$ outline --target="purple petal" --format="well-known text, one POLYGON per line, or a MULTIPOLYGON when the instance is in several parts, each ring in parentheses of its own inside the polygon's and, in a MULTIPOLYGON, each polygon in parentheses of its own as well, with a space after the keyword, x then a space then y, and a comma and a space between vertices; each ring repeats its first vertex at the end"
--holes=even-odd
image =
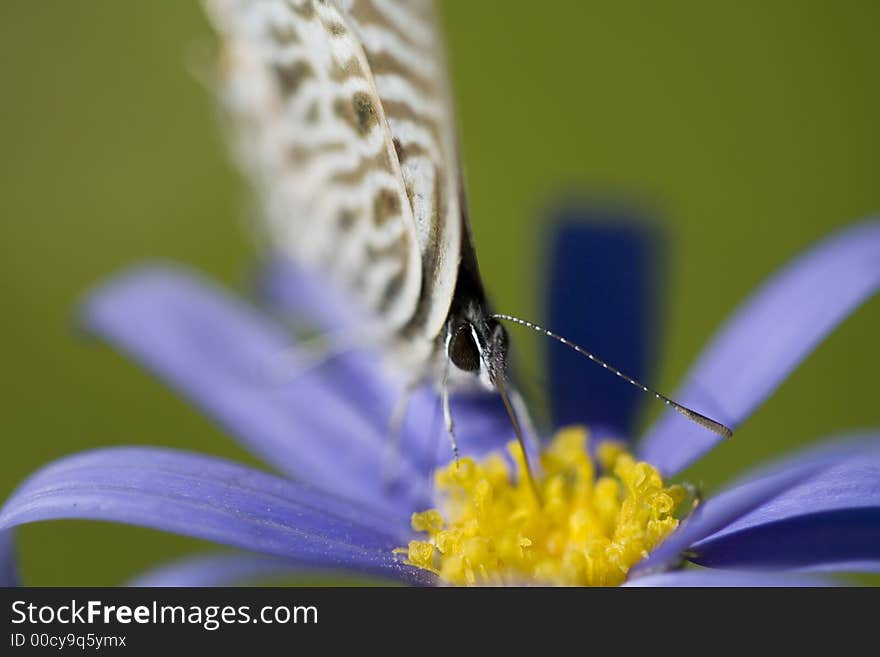
MULTIPOLYGON (((259 281, 259 296, 274 312, 295 322, 314 325, 326 333, 338 332, 342 335, 356 335, 366 322, 349 304, 344 302, 338 292, 319 277, 287 259, 279 256, 269 260, 263 269, 259 281)), ((457 438, 462 453, 481 455, 490 450, 502 448, 513 437, 512 428, 498 394, 452 394, 451 403, 457 438)), ((449 437, 442 425, 438 396, 432 388, 425 386, 413 394, 408 410, 402 444, 403 450, 420 474, 427 474, 438 465, 448 463, 452 456, 449 437)), ((391 384, 368 380, 364 377, 364 386, 389 388, 391 384)))
POLYGON ((326 332, 353 330, 363 325, 360 314, 354 311, 352 304, 347 304, 333 288, 325 283, 314 273, 279 255, 270 258, 260 271, 257 283, 259 297, 275 311, 293 321, 311 325, 326 332))
POLYGON ((830 562, 801 567, 793 570, 802 573, 849 573, 853 574, 880 573, 880 560, 861 560, 856 561, 830 562))
MULTIPOLYGON (((396 508, 404 515, 430 501, 429 473, 435 465, 435 452, 448 461, 450 444, 439 420, 436 394, 423 388, 412 397, 401 441, 401 457, 393 486, 386 479, 389 450, 389 422, 401 385, 385 375, 376 355, 354 350, 296 375, 296 365, 284 368, 294 343, 288 332, 278 323, 233 298, 196 275, 173 269, 143 268, 117 278, 91 295, 83 310, 87 326, 163 378, 221 424, 249 450, 284 473, 307 480, 335 493, 367 502, 381 509, 396 508)), ((510 436, 509 425, 499 400, 474 405, 466 398, 454 398, 452 404, 459 443, 464 453, 487 444, 502 445, 510 436)))
POLYGON ((631 579, 622 586, 633 587, 816 587, 839 586, 840 584, 831 579, 819 577, 786 573, 747 571, 724 571, 702 569, 665 572, 631 579))
POLYGON ((20 581, 14 536, 13 531, 0 531, 0 587, 7 587, 18 586, 20 581))
MULTIPOLYGON (((636 224, 631 213, 621 210, 601 210, 570 207, 561 214, 562 225, 555 232, 548 263, 550 271, 546 312, 548 328, 595 353, 637 379, 650 380, 648 368, 656 351, 660 282, 656 256, 660 240, 643 225, 636 224)), ((617 436, 632 436, 637 409, 645 400, 643 393, 555 341, 547 340, 548 385, 554 426, 581 424, 610 427, 617 436)))
MULTIPOLYGON (((749 416, 836 326, 876 292, 880 284, 880 221, 872 220, 848 229, 823 242, 779 272, 744 304, 719 332, 694 365, 675 397, 681 403, 735 428, 749 416)), ((640 449, 640 457, 656 466, 666 475, 675 474, 714 446, 720 439, 669 409, 645 437, 640 449)))
POLYGON ((256 580, 288 576, 301 566, 291 561, 263 555, 241 554, 209 554, 179 560, 159 566, 144 573, 128 582, 127 586, 142 587, 208 587, 231 586, 252 582, 256 580))
POLYGON ((693 561, 703 565, 718 567, 768 567, 780 569, 807 568, 834 564, 835 568, 850 567, 856 562, 880 561, 880 435, 863 449, 812 473, 796 485, 771 498, 736 520, 692 545, 693 561))
POLYGON ((404 515, 412 509, 414 499, 426 499, 426 479, 414 472, 406 459, 401 462, 399 484, 393 494, 382 483, 381 475, 387 442, 387 425, 396 394, 392 383, 381 378, 376 359, 362 352, 348 353, 297 375, 295 365, 284 369, 294 342, 284 328, 198 277, 176 270, 145 268, 119 277, 92 294, 85 305, 84 316, 88 328, 130 355, 180 391, 221 424, 250 451, 289 476, 300 477, 337 494, 365 501, 381 509, 398 508, 404 515))
MULTIPOLYGON (((496 392, 476 392, 455 394, 451 398, 450 403, 455 426, 456 439, 464 455, 479 458, 492 451, 501 451, 505 453, 507 443, 515 439, 514 429, 504 409, 502 400, 496 392)), ((432 465, 445 465, 452 461, 451 441, 441 421, 435 436, 435 458, 432 465)), ((431 403, 436 403, 436 397, 432 397, 431 403)), ((537 458, 537 454, 532 454, 530 458, 537 458)))
MULTIPOLYGON (((326 583, 351 585, 353 575, 332 570, 321 570, 305 567, 299 562, 262 555, 244 554, 205 554, 181 559, 160 565, 141 574, 128 582, 125 586, 140 587, 219 587, 249 585, 261 580, 280 580, 295 577, 319 578, 326 583)), ((370 582, 380 583, 380 580, 370 580, 370 582)))
POLYGON ((788 491, 836 465, 847 463, 852 458, 862 458, 873 453, 876 448, 878 437, 872 433, 833 441, 766 466, 752 473, 742 480, 704 502, 684 524, 651 553, 649 557, 635 566, 634 572, 648 572, 665 570, 681 561, 681 554, 705 538, 722 530, 788 491))
POLYGON ((315 489, 224 460, 173 450, 152 448, 124 447, 86 452, 56 461, 34 474, 16 490, 0 512, 0 532, 28 522, 57 519, 90 519, 127 523, 190 536, 246 550, 293 559, 310 566, 366 572, 409 581, 424 579, 414 568, 404 566, 392 552, 395 547, 405 545, 410 533, 406 526, 315 489))

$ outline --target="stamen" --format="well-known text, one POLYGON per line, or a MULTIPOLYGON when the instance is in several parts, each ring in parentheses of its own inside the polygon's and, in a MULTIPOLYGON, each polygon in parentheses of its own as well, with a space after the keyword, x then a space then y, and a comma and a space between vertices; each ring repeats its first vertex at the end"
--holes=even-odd
POLYGON ((687 495, 681 486, 665 486, 658 471, 647 463, 638 462, 620 445, 600 446, 598 450, 602 471, 597 477, 596 468, 586 448, 587 434, 582 427, 562 429, 541 455, 540 475, 529 482, 525 454, 515 440, 507 446, 518 476, 513 476, 509 464, 500 453, 493 453, 479 463, 467 457, 437 472, 435 477, 440 503, 438 508, 412 515, 413 530, 427 534, 425 539, 411 541, 407 548, 398 550, 406 555, 406 562, 436 573, 445 583, 466 585, 529 584, 582 585, 617 585, 625 581, 628 571, 678 526, 677 509, 687 495), (532 484, 541 497, 536 499, 532 484))

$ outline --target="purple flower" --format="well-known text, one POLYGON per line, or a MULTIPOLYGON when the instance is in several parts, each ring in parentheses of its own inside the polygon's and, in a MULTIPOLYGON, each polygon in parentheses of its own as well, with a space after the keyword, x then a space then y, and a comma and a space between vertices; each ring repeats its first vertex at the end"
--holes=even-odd
MULTIPOLYGON (((205 539, 243 550, 243 554, 206 555, 163 567, 134 580, 143 585, 216 585, 303 569, 346 570, 417 584, 435 583, 434 574, 406 564, 393 550, 415 538, 409 516, 432 505, 430 477, 436 461, 450 458, 430 390, 415 395, 403 425, 398 473, 393 487, 383 480, 388 419, 400 387, 382 373, 376 354, 356 349, 296 376, 285 376, 278 355, 291 352, 292 333, 278 317, 309 322, 326 331, 344 328, 352 319, 314 280, 287 265, 280 265, 266 278, 263 292, 272 312, 249 306, 194 274, 171 267, 147 267, 124 274, 88 296, 83 315, 88 328, 150 369, 226 428, 229 434, 276 471, 277 475, 205 455, 152 447, 103 448, 62 458, 32 474, 10 497, 0 512, 0 578, 4 584, 16 582, 11 532, 17 525, 44 520, 78 518, 124 522, 205 539)), ((880 570, 880 429, 836 438, 756 471, 699 505, 695 512, 629 573, 627 585, 815 585, 829 582, 825 573, 880 570), (677 570, 684 559, 707 568, 677 570)), ((880 221, 871 220, 837 234, 784 268, 740 307, 701 354, 675 395, 678 400, 736 429, 831 331, 880 287, 880 221)), ((721 440, 669 411, 643 436, 635 454, 671 478, 721 440)), ((456 398, 453 408, 463 453, 480 455, 507 442, 511 429, 495 397, 456 398)), ((563 369, 550 358, 551 389, 564 392, 554 399, 556 416, 607 427, 617 435, 627 427, 633 404, 620 403, 618 416, 592 417, 578 401, 583 389, 581 370, 563 369)), ((551 293, 551 319, 573 339, 580 340, 579 317, 590 309, 551 293)), ((587 277, 596 264, 562 248, 554 260, 574 283, 587 277)))

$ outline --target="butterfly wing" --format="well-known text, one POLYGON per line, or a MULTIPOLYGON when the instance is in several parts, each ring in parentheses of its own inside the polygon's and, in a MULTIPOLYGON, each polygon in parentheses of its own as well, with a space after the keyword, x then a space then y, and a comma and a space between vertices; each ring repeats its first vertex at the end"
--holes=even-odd
POLYGON ((457 155, 457 136, 446 70, 442 37, 433 0, 339 0, 363 46, 372 70, 387 119, 412 210, 423 266, 423 288, 418 309, 410 326, 429 338, 435 336, 441 331, 448 314, 458 273, 462 237, 462 214, 461 179, 457 155))
POLYGON ((292 257, 325 273, 394 335, 404 332, 432 340, 439 334, 448 312, 457 274, 461 232, 457 168, 454 164, 454 130, 433 7, 429 2, 281 0, 207 0, 208 11, 224 42, 224 102, 232 118, 237 156, 258 192, 270 241, 292 257))
POLYGON ((412 212, 388 126, 365 53, 338 8, 330 3, 271 0, 216 0, 208 3, 209 13, 222 36, 224 48, 224 102, 232 123, 236 154, 257 191, 270 242, 300 262, 319 269, 364 306, 382 324, 392 330, 407 325, 416 311, 421 287, 421 264, 412 212))

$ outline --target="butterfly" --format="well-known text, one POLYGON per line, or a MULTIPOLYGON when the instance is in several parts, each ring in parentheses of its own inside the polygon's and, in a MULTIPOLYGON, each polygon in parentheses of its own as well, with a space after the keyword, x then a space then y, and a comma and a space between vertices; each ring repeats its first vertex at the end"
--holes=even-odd
POLYGON ((223 101, 234 126, 234 148, 260 199, 266 232, 272 244, 294 260, 320 272, 364 310, 387 358, 415 384, 430 379, 438 384, 448 432, 457 455, 448 391, 472 386, 499 391, 520 443, 524 446, 520 421, 528 413, 508 374, 509 337, 502 320, 532 328, 566 344, 715 432, 730 435, 728 428, 653 391, 564 338, 524 320, 492 312, 484 287, 473 243, 439 23, 432 0, 206 0, 208 14, 222 38, 223 101))

